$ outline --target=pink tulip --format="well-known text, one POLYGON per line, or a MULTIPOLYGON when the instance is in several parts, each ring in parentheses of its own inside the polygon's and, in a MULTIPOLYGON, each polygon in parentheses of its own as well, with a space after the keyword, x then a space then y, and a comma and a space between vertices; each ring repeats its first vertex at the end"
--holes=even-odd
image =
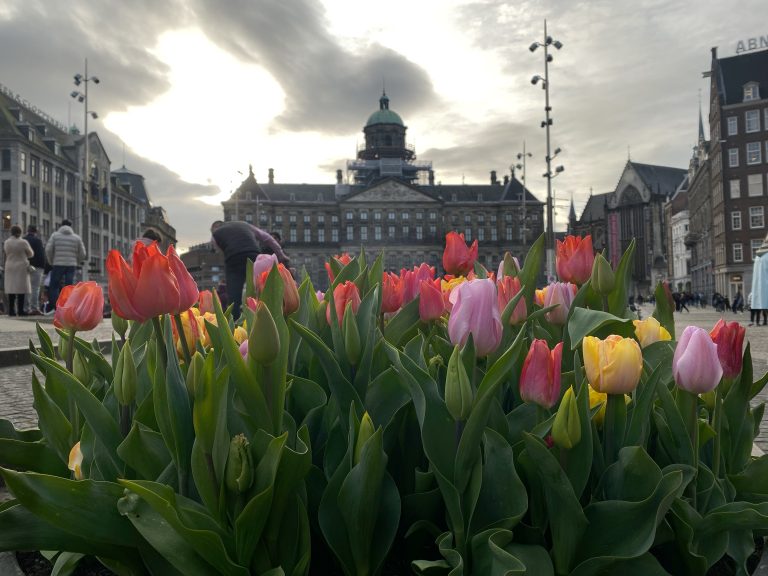
POLYGON ((448 331, 451 342, 455 345, 464 346, 471 332, 475 349, 478 357, 484 357, 498 348, 502 337, 502 326, 497 303, 496 287, 493 281, 489 279, 477 279, 462 283, 454 289, 452 295, 455 299, 448 326, 448 331))
POLYGON ((414 266, 413 270, 402 269, 400 276, 403 294, 403 305, 409 303, 419 294, 421 282, 425 280, 433 280, 435 276, 435 268, 427 265, 426 263, 422 263, 418 267, 414 266))
POLYGON ((445 306, 439 278, 433 281, 427 280, 421 281, 419 297, 419 311, 420 319, 426 322, 440 318, 445 310, 445 306))
POLYGON ((562 357, 562 342, 559 342, 551 352, 545 340, 539 339, 534 339, 524 362, 519 385, 521 398, 526 402, 535 403, 544 408, 549 409, 556 404, 560 396, 561 363, 562 357))
POLYGON ((552 282, 546 289, 544 297, 544 307, 556 305, 558 306, 546 314, 547 320, 553 324, 558 325, 565 325, 572 302, 577 292, 576 284, 556 282, 552 282))
POLYGON ((324 301, 324 292, 317 290, 315 294, 316 297, 319 303, 324 301))
POLYGON ((240 344, 239 349, 241 355, 244 360, 247 359, 248 355, 248 340, 246 339, 240 344))
MULTIPOLYGON (((498 299, 499 313, 503 313, 507 305, 521 290, 521 284, 518 277, 505 276, 497 281, 498 299)), ((509 324, 516 325, 524 321, 527 317, 527 308, 525 299, 521 297, 509 318, 509 324)))
POLYGON ((672 363, 672 369, 675 381, 679 388, 695 394, 700 394, 713 390, 719 383, 723 374, 723 370, 718 355, 717 345, 713 342, 708 332, 700 327, 688 326, 684 331, 676 347, 672 363))
POLYGON ((264 288, 261 284, 261 279, 264 271, 270 272, 273 266, 277 266, 278 262, 277 256, 273 254, 258 254, 253 264, 253 273, 254 285, 259 291, 264 288))

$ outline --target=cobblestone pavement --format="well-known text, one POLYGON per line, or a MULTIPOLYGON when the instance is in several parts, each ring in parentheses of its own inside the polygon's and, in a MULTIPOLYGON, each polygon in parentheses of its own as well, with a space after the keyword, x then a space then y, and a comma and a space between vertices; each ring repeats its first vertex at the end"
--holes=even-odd
MULTIPOLYGON (((36 426, 37 422, 32 403, 31 380, 32 366, 20 366, 0 369, 0 418, 11 420, 17 428, 28 428, 36 426)), ((723 317, 728 321, 738 321, 747 328, 747 340, 751 343, 754 377, 759 378, 768 371, 768 326, 748 326, 749 313, 735 314, 728 312, 722 315, 709 308, 704 310, 692 308, 691 313, 676 314, 676 331, 679 335, 687 325, 693 325, 711 329, 719 318, 723 317)), ((37 340, 34 330, 34 323, 27 320, 13 321, 4 318, 0 323, 0 349, 15 346, 27 346, 30 338, 37 340), (11 322, 15 324, 26 324, 26 326, 17 326, 11 330, 6 330, 6 326, 11 322)), ((83 334, 90 339, 95 337, 100 340, 109 338, 111 334, 111 323, 107 320, 91 332, 83 334)), ((760 433, 756 442, 764 451, 768 451, 768 415, 762 424, 760 433)), ((764 391, 753 400, 754 404, 768 401, 768 386, 764 391)), ((653 312, 653 307, 645 305, 642 309, 643 319, 653 312)), ((46 326, 46 331, 54 332, 51 324, 46 326)))
MULTIPOLYGON (((0 350, 14 348, 28 348, 30 338, 37 344, 36 324, 39 323, 51 337, 55 344, 58 340, 58 335, 53 325, 53 316, 45 316, 26 317, 16 319, 5 316, 0 316, 0 350)), ((77 333, 81 337, 91 340, 95 337, 99 340, 110 339, 112 331, 110 319, 106 319, 92 331, 77 333)))

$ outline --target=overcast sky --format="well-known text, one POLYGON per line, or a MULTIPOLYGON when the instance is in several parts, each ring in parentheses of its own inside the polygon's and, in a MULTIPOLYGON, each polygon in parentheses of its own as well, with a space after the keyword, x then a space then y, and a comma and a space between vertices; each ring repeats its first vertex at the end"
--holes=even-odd
POLYGON ((0 11, 0 82, 59 120, 82 126, 83 106, 69 98, 74 73, 83 72, 84 57, 101 83, 90 88, 90 106, 101 118, 88 126, 98 131, 115 168, 123 166, 144 175, 152 201, 166 208, 182 248, 207 239, 210 221, 222 216, 219 202, 239 184, 251 163, 258 181, 266 181, 268 168, 274 168, 277 182, 331 183, 363 139, 362 126, 376 108, 384 81, 392 109, 402 115, 419 158, 433 161, 437 180, 446 183, 487 183, 491 169, 505 174, 526 141, 533 158, 529 160, 527 186, 544 201, 543 90, 530 84, 533 74, 543 74, 543 53, 527 50, 532 41, 543 40, 543 21, 547 17, 550 35, 564 44, 550 66, 553 147, 561 147, 565 171, 554 180, 559 221, 564 224, 571 194, 580 213, 592 187, 596 194, 614 189, 626 160, 686 168, 696 139, 700 90, 707 118, 708 82, 700 74, 710 68, 711 46, 718 46, 720 56, 733 55, 739 40, 768 34, 768 1, 564 0, 513 2, 490 0, 161 0, 68 0, 1 0, 0 11))

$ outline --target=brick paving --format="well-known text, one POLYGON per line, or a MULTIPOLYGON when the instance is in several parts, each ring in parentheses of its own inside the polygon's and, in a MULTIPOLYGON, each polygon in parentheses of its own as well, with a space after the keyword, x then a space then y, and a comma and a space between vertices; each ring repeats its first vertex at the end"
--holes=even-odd
MULTIPOLYGON (((18 429, 34 427, 37 423, 36 417, 32 404, 31 379, 32 367, 28 365, 0 369, 0 418, 11 420, 18 429)), ((703 310, 692 308, 690 313, 676 314, 676 331, 679 335, 687 325, 694 325, 709 329, 723 316, 727 321, 735 320, 747 327, 747 338, 751 344, 755 380, 768 371, 768 326, 748 326, 749 314, 718 313, 710 308, 703 310)), ((0 349, 22 346, 27 346, 31 337, 36 343, 37 337, 34 330, 35 322, 28 319, 16 320, 0 317, 0 349)), ((111 323, 106 319, 100 326, 82 336, 102 340, 111 338, 111 323)), ((761 430, 756 442, 764 451, 768 451, 768 415, 762 424, 761 430)), ((754 405, 768 401, 768 386, 764 391, 753 400, 754 405)), ((42 322, 49 321, 44 325, 47 332, 52 333, 55 343, 57 337, 49 319, 45 318, 42 322)), ((644 318, 651 314, 653 307, 645 305, 641 310, 644 318)))

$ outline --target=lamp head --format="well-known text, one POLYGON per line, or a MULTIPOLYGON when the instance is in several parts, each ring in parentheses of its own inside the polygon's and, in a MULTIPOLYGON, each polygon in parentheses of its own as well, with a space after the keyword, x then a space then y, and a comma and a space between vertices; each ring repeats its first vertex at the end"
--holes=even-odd
POLYGON ((95 112, 91 111, 90 114, 93 119, 97 119, 98 118, 98 114, 95 112))
POLYGON ((547 36, 545 41, 547 45, 551 45, 553 41, 552 37, 551 36, 547 36))
POLYGON ((531 80, 531 82, 534 86, 535 85, 541 80, 543 80, 541 76, 539 75, 534 75, 531 80))
POLYGON ((554 155, 560 154, 562 151, 563 150, 559 147, 557 147, 554 152, 554 155))
POLYGON ((553 45, 556 49, 560 50, 563 46, 563 44, 559 41, 554 41, 553 45))
POLYGON ((79 86, 82 80, 82 75, 78 73, 74 77, 74 83, 79 86))
POLYGON ((534 42, 529 46, 529 50, 534 53, 539 46, 539 44, 538 42, 534 42))
POLYGON ((72 91, 70 95, 73 98, 77 98, 79 96, 79 92, 77 91, 72 91))
POLYGON ((562 173, 564 171, 564 167, 561 165, 559 166, 557 166, 555 170, 556 173, 562 173))
POLYGON ((94 76, 90 78, 92 79, 95 84, 99 84, 100 82, 99 78, 94 76))
POLYGON ((553 61, 553 57, 552 54, 547 54, 547 62, 551 62, 553 61))
POLYGON ((79 95, 78 98, 78 102, 84 102, 85 97, 83 95, 79 95))

